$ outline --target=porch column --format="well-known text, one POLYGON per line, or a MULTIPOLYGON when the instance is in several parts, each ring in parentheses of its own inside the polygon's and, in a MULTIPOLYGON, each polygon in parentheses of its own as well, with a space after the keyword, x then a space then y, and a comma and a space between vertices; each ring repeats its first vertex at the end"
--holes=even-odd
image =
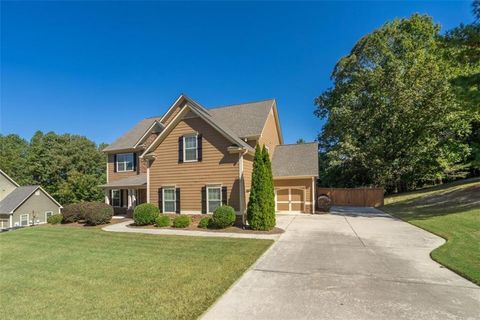
POLYGON ((110 203, 109 190, 105 189, 104 191, 105 199, 105 203, 108 205, 110 205, 110 203))
POLYGON ((130 209, 132 208, 132 190, 130 189, 127 190, 128 196, 128 203, 127 208, 130 209))
POLYGON ((135 189, 130 190, 132 191, 132 208, 134 209, 136 207, 137 201, 137 190, 135 189))

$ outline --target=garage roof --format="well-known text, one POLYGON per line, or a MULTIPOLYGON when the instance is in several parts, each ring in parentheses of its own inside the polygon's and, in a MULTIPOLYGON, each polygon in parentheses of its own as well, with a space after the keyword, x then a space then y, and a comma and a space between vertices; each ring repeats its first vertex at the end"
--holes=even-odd
POLYGON ((272 169, 273 177, 284 177, 307 176, 318 176, 318 143, 313 143, 278 145, 275 149, 272 160, 272 169))

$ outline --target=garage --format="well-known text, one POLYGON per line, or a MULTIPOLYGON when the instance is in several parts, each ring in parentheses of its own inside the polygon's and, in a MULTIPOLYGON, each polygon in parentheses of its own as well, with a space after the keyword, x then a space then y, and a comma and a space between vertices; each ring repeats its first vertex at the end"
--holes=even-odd
POLYGON ((306 192, 305 188, 292 187, 294 188, 277 188, 275 191, 275 195, 276 211, 282 212, 286 211, 293 212, 306 212, 305 204, 306 192))
POLYGON ((281 213, 287 213, 291 212, 296 213, 300 212, 305 213, 313 213, 315 210, 315 198, 316 182, 318 175, 318 147, 317 143, 303 143, 305 144, 285 145, 281 145, 277 146, 274 152, 272 162, 272 171, 274 183, 275 197, 275 211, 281 213))

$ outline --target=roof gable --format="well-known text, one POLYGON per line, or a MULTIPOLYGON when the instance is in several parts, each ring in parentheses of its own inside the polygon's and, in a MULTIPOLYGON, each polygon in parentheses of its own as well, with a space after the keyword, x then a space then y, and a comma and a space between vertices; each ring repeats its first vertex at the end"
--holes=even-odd
POLYGON ((229 140, 233 143, 253 153, 253 148, 248 145, 247 143, 242 140, 233 132, 228 128, 219 123, 209 114, 208 110, 204 108, 189 98, 185 96, 183 96, 185 100, 181 110, 175 116, 155 140, 144 152, 141 156, 142 158, 147 154, 155 149, 168 135, 183 118, 187 114, 191 112, 201 118, 229 140))
POLYGON ((12 213, 33 195, 35 191, 39 190, 45 194, 52 201, 61 208, 63 207, 42 188, 36 184, 32 186, 21 186, 17 188, 5 197, 0 203, 0 213, 12 213))
POLYGON ((134 149, 138 147, 148 135, 148 133, 154 131, 154 130, 159 131, 163 130, 163 125, 159 123, 160 117, 153 117, 151 118, 147 118, 142 120, 138 123, 132 128, 123 135, 121 136, 111 144, 102 150, 105 152, 134 149))
POLYGON ((18 187, 19 187, 19 184, 17 183, 9 176, 3 171, 0 168, 0 174, 8 180, 13 186, 18 187))

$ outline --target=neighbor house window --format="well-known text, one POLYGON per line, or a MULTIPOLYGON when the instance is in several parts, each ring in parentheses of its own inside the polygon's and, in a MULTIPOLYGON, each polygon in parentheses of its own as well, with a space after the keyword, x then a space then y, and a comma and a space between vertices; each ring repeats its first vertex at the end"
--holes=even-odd
POLYGON ((28 226, 29 224, 29 215, 27 214, 22 214, 20 217, 20 225, 23 226, 28 226))
POLYGON ((184 162, 195 161, 199 160, 198 159, 198 154, 197 139, 197 135, 191 135, 187 136, 184 136, 184 162))
POLYGON ((49 217, 53 215, 53 212, 51 211, 46 211, 45 214, 45 221, 47 221, 49 217))
POLYGON ((221 187, 207 187, 207 200, 208 198, 207 205, 207 212, 210 212, 208 213, 214 212, 216 208, 220 206, 222 202, 221 196, 222 192, 221 191, 221 187))
POLYGON ((175 188, 173 187, 168 187, 166 188, 162 188, 163 196, 162 194, 163 204, 163 212, 166 213, 172 212, 170 213, 176 212, 176 195, 175 188))
POLYGON ((132 153, 127 153, 125 154, 117 154, 116 157, 116 171, 119 172, 133 171, 134 169, 134 154, 132 153))
POLYGON ((120 190, 116 189, 117 190, 112 190, 111 193, 112 202, 112 206, 116 207, 120 207, 121 205, 121 201, 120 190))

